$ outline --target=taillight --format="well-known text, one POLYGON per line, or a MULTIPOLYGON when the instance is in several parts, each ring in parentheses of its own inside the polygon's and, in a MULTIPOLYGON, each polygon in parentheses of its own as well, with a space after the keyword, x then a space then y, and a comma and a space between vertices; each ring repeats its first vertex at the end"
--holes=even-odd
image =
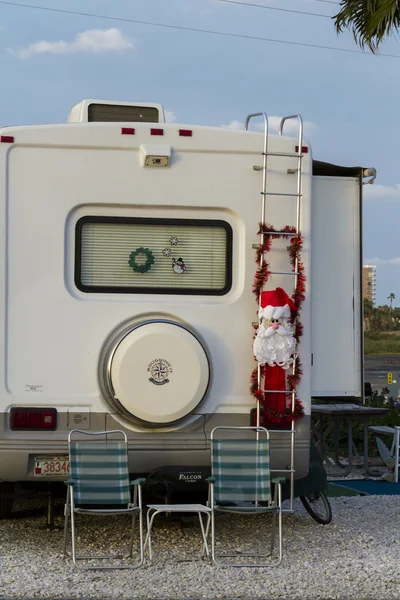
MULTIPOLYGON (((308 147, 306 146, 302 146, 301 150, 303 155, 308 153, 308 147)), ((299 153, 299 148, 298 144, 295 148, 295 152, 298 153, 299 153)))
POLYGON ((55 430, 57 422, 57 410, 54 408, 38 408, 16 407, 12 407, 10 413, 10 429, 14 431, 17 430, 55 430))

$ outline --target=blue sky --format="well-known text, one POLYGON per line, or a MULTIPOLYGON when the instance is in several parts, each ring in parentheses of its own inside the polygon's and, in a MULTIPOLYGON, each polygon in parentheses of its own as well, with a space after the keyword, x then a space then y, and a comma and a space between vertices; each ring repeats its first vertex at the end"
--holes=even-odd
MULTIPOLYGON (((400 178, 398 171, 400 127, 398 116, 400 68, 400 41, 390 39, 380 52, 399 56, 395 58, 350 52, 344 52, 201 33, 85 16, 79 16, 0 4, 0 70, 1 74, 0 121, 1 125, 64 122, 71 107, 84 98, 163 103, 170 118, 178 122, 219 126, 243 121, 247 113, 264 110, 273 117, 300 112, 307 123, 306 134, 312 145, 315 158, 350 166, 374 166, 378 171, 377 183, 366 188, 364 211, 364 263, 377 264, 377 304, 383 304, 391 291, 396 295, 395 306, 400 306, 400 178)), ((331 19, 283 12, 213 0, 55 0, 32 0, 29 4, 138 20, 353 50, 357 49, 349 32, 337 37, 331 19)), ((333 16, 339 6, 332 1, 310 0, 242 0, 250 3, 333 16)))

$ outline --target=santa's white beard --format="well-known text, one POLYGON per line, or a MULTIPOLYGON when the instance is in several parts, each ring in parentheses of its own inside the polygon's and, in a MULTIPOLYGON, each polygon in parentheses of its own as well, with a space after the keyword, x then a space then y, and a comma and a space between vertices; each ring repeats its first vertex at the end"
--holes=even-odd
POLYGON ((290 330, 280 326, 277 331, 271 327, 265 327, 263 323, 259 328, 253 346, 253 350, 256 360, 261 364, 267 364, 271 366, 279 366, 287 370, 293 363, 293 358, 296 348, 296 340, 292 335, 290 330))

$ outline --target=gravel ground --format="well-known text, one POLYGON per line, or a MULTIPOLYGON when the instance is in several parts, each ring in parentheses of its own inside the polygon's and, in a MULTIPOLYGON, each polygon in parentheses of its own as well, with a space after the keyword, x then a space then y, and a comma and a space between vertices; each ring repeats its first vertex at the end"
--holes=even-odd
MULTIPOLYGON (((15 519, 0 522, 0 598, 54 598, 119 599, 123 598, 173 600, 216 599, 264 599, 268 598, 295 599, 400 598, 399 541, 400 509, 398 496, 332 497, 333 521, 329 526, 319 525, 309 517, 298 500, 295 501, 295 514, 284 515, 284 556, 282 566, 275 568, 229 568, 214 567, 198 558, 201 547, 200 532, 196 519, 186 519, 181 528, 175 523, 166 523, 160 515, 154 526, 154 564, 135 571, 78 571, 69 560, 62 560, 63 518, 60 513, 56 518, 56 530, 46 531, 44 509, 35 509, 33 500, 28 502, 29 512, 18 511, 15 519)), ((96 541, 102 549, 110 543, 114 551, 122 548, 129 529, 129 521, 123 518, 82 517, 81 536, 92 546, 96 541)), ((217 520, 223 540, 235 541, 244 550, 251 540, 256 548, 261 548, 261 543, 253 539, 254 531, 262 531, 270 522, 270 515, 248 518, 225 514, 217 520)))
MULTIPOLYGON (((328 465, 324 464, 325 469, 327 474, 327 480, 330 481, 341 480, 339 481, 352 480, 368 479, 377 480, 381 480, 384 475, 389 473, 388 469, 384 466, 382 466, 382 461, 379 461, 379 465, 372 464, 373 474, 372 476, 369 472, 367 475, 364 468, 358 468, 354 469, 349 473, 343 477, 341 471, 344 472, 340 468, 335 465, 328 465)), ((371 460, 370 462, 370 469, 371 467, 371 460)))

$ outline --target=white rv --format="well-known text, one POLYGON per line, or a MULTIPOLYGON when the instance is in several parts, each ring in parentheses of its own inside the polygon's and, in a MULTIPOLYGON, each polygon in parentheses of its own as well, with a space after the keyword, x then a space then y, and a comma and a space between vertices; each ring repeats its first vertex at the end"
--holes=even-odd
MULTIPOLYGON (((209 464, 209 433, 217 425, 248 425, 256 402, 249 390, 254 363, 252 344, 258 307, 252 291, 255 272, 264 175, 269 177, 265 221, 279 228, 296 223, 297 155, 302 154, 300 227, 304 240, 302 255, 306 278, 306 296, 301 315, 304 331, 299 348, 304 373, 297 393, 305 408, 305 417, 296 423, 295 464, 297 478, 308 473, 311 398, 361 398, 363 393, 361 278, 361 215, 364 169, 340 167, 313 161, 310 145, 288 136, 241 130, 165 123, 161 105, 85 101, 72 109, 67 124, 0 128, 0 336, 2 349, 0 365, 0 518, 9 514, 14 483, 59 481, 68 477, 67 439, 70 429, 100 430, 122 428, 128 435, 131 473, 145 474, 160 466, 180 466, 190 471, 209 464), (263 153, 268 140, 268 171, 263 170, 263 153)), ((275 269, 268 285, 292 291, 294 281, 281 273, 289 272, 285 240, 276 240, 269 255, 275 269)), ((271 436, 273 469, 286 469, 290 461, 290 436, 276 432, 271 436)))

